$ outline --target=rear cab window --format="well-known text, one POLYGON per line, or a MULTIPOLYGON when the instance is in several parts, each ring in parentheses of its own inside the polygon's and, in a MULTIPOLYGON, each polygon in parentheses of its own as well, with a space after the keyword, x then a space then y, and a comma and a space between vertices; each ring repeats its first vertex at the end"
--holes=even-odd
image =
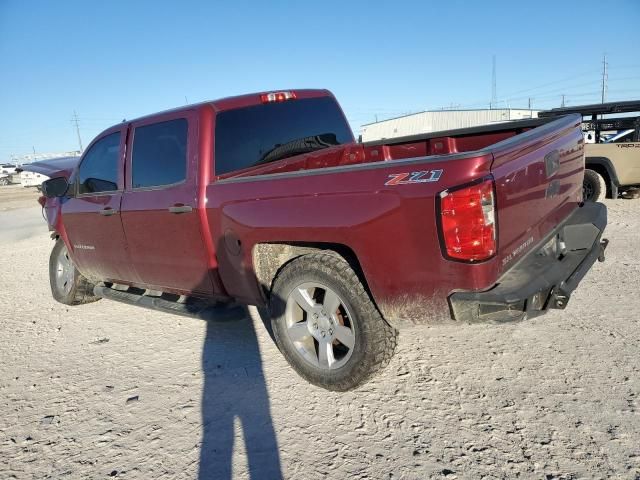
POLYGON ((186 180, 187 164, 188 121, 184 118, 177 119, 136 127, 134 131, 132 154, 132 188, 138 189, 164 187, 177 184, 186 180))
POLYGON ((341 111, 333 97, 320 97, 289 100, 284 102, 263 104, 224 111, 217 113, 215 127, 215 175, 220 176, 251 167, 334 146, 352 142, 352 134, 341 111))

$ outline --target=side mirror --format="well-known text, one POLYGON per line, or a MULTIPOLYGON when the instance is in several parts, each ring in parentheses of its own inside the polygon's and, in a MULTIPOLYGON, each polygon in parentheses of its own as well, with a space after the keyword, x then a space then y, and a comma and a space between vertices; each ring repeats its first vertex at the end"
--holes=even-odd
POLYGON ((57 177, 43 182, 41 187, 43 195, 48 198, 61 197, 65 195, 69 187, 69 185, 66 178, 62 177, 57 177))

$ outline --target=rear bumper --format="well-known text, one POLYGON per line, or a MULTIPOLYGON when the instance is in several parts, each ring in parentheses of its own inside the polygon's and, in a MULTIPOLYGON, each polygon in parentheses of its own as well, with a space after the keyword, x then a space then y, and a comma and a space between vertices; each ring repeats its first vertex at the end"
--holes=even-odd
POLYGON ((544 313, 549 309, 565 309, 571 295, 596 260, 604 261, 604 254, 608 241, 601 238, 607 223, 607 209, 602 203, 586 203, 578 209, 543 242, 541 247, 535 248, 502 276, 494 287, 489 290, 481 292, 456 292, 449 296, 449 303, 452 316, 455 320, 465 322, 499 322, 516 321, 534 317, 544 313))

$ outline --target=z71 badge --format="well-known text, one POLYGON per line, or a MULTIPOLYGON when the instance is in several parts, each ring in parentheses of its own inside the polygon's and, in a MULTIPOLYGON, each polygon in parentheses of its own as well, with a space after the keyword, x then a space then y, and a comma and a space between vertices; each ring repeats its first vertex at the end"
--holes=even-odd
POLYGON ((444 170, 440 169, 438 170, 433 170, 392 174, 388 177, 389 179, 385 182, 385 186, 389 186, 398 185, 419 183, 436 182, 439 180, 444 170))

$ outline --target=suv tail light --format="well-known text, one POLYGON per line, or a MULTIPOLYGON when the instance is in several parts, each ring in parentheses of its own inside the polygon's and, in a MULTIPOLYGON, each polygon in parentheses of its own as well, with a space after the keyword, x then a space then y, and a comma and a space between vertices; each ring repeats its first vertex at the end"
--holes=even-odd
POLYGON ((283 102, 289 100, 296 99, 296 95, 295 92, 289 91, 283 91, 279 92, 275 92, 263 94, 261 95, 261 99, 262 103, 283 102))
POLYGON ((494 183, 493 178, 486 178, 472 184, 454 188, 442 192, 439 197, 439 209, 443 254, 450 259, 472 262, 487 260, 496 254, 497 235, 495 206, 494 183))

